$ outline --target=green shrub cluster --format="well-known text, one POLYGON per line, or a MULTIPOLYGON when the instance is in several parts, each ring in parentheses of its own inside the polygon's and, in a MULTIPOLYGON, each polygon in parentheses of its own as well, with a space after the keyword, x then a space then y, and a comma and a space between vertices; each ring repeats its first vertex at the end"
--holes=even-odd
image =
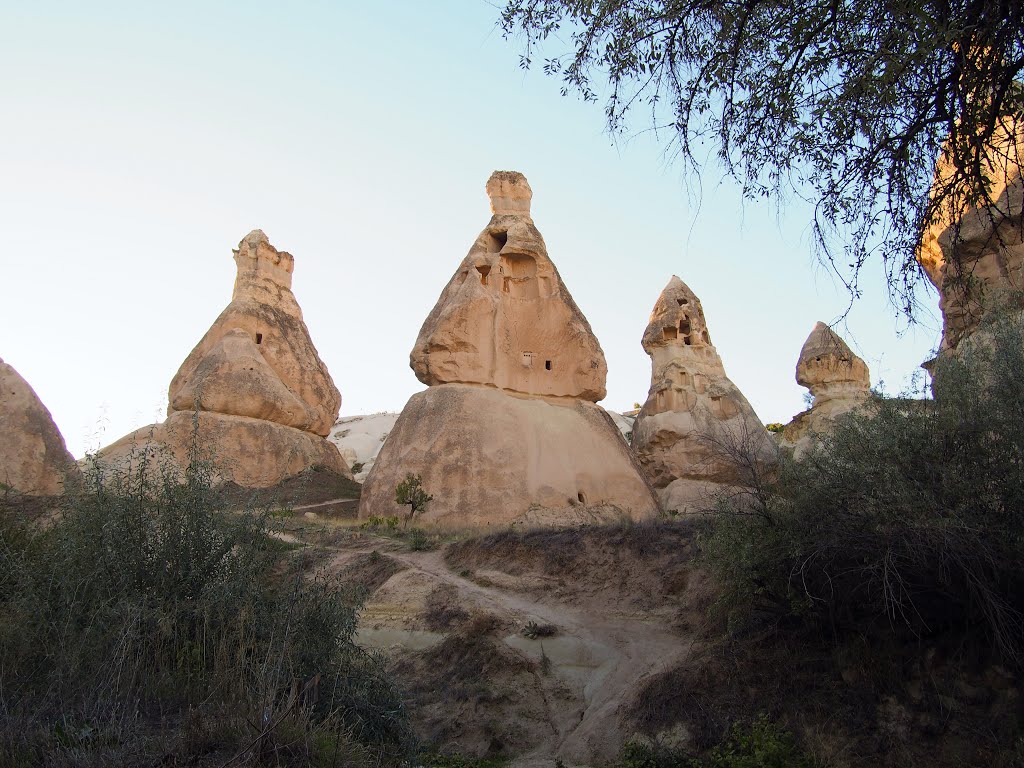
POLYGON ((69 497, 57 520, 44 527, 28 527, 13 508, 0 510, 0 763, 34 765, 154 764, 168 751, 178 760, 201 759, 208 753, 227 755, 236 764, 358 764, 359 759, 388 762, 401 759, 411 749, 411 735, 401 699, 376 660, 353 643, 360 595, 323 577, 307 578, 295 556, 286 556, 269 528, 269 516, 258 512, 224 513, 207 467, 195 460, 181 479, 140 457, 131 472, 93 470, 88 489, 69 497))
POLYGON ((637 742, 626 743, 615 768, 814 768, 815 764, 797 745, 793 735, 762 714, 747 728, 738 723, 733 725, 726 737, 703 758, 690 758, 684 750, 637 742))
POLYGON ((873 623, 914 637, 950 630, 981 637, 1006 660, 1019 664, 1024 656, 1024 360, 1024 334, 1019 323, 1004 320, 987 326, 953 356, 941 357, 933 370, 933 400, 875 398, 862 412, 840 419, 818 448, 798 462, 784 461, 771 482, 750 496, 724 502, 702 535, 703 558, 717 574, 734 617, 769 616, 820 620, 836 630, 873 623))

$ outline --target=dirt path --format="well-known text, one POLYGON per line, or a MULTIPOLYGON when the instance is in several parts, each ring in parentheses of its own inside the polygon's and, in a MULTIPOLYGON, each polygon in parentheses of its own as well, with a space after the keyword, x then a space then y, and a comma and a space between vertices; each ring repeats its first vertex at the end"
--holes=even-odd
MULTIPOLYGON (((387 555, 401 563, 407 570, 424 574, 439 585, 451 585, 465 601, 524 626, 529 622, 557 627, 556 636, 534 641, 517 634, 504 638, 506 644, 538 662, 545 656, 553 674, 536 676, 550 724, 549 735, 534 744, 533 749, 509 764, 518 768, 553 766, 558 758, 568 765, 592 765, 607 761, 632 734, 623 732, 624 708, 650 676, 676 664, 690 652, 690 640, 664 623, 630 616, 583 609, 548 596, 514 590, 515 577, 508 577, 510 586, 494 586, 455 574, 446 564, 442 552, 388 551, 387 555), (571 706, 566 700, 566 689, 572 692, 571 706)), ((361 550, 347 550, 348 555, 359 554, 361 550)))

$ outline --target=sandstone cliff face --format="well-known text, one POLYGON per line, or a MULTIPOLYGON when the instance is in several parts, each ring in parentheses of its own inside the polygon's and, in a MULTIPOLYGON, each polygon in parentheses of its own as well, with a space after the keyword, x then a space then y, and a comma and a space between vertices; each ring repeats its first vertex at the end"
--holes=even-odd
POLYGON ((419 380, 428 385, 447 383, 477 383, 525 394, 572 397, 596 402, 604 398, 607 367, 603 352, 588 323, 576 305, 547 254, 545 244, 530 215, 531 190, 525 178, 519 173, 495 172, 486 185, 494 214, 443 292, 422 327, 409 360, 419 380))
POLYGON ((638 519, 656 514, 656 502, 613 421, 593 402, 605 396, 606 365, 600 345, 558 275, 530 215, 531 189, 522 174, 497 171, 486 184, 493 214, 422 327, 411 356, 411 368, 429 388, 408 401, 364 482, 359 517, 405 515, 409 510, 394 503, 395 487, 409 472, 422 476, 424 489, 434 497, 419 522, 451 527, 521 524, 562 525, 627 517, 638 519))
MULTIPOLYGON (((992 182, 990 193, 995 205, 980 205, 966 210, 946 211, 938 222, 925 231, 917 254, 918 260, 939 293, 939 305, 943 320, 943 334, 940 351, 955 350, 962 340, 971 335, 989 311, 1008 308, 1019 311, 1024 304, 1020 295, 1024 288, 1024 185, 1016 159, 1024 155, 1024 126, 1008 121, 996 130, 1006 143, 1006 152, 1001 157, 988 157, 986 171, 992 182)), ((951 173, 947 160, 941 159, 936 168, 936 188, 944 183, 951 173)))
POLYGON ((182 364, 170 385, 168 421, 138 430, 98 453, 98 460, 123 461, 143 447, 159 447, 162 459, 180 467, 187 466, 193 431, 197 430, 200 446, 214 461, 223 478, 247 487, 267 487, 317 464, 348 476, 349 470, 334 445, 325 440, 338 415, 341 397, 316 350, 290 286, 295 259, 288 253, 275 249, 258 229, 245 237, 234 252, 237 273, 232 300, 182 364))
POLYGON ((799 458, 811 447, 813 433, 822 434, 827 432, 832 421, 839 416, 862 406, 870 396, 870 374, 867 366, 834 331, 822 322, 818 321, 802 348, 796 370, 796 381, 809 389, 814 398, 811 408, 796 416, 784 429, 780 443, 783 447, 792 450, 795 458, 799 458))
POLYGON ((23 494, 41 496, 54 496, 62 493, 66 482, 76 482, 80 474, 74 459, 67 450, 64 440, 49 412, 29 385, 14 368, 0 359, 0 483, 23 494))
POLYGON ((658 493, 663 509, 690 512, 699 510, 714 491, 742 484, 742 475, 726 448, 742 446, 759 461, 769 461, 776 455, 773 442, 747 400, 729 379, 711 340, 700 301, 678 277, 673 276, 657 301, 641 343, 653 361, 650 393, 634 424, 632 448, 646 476, 658 493))

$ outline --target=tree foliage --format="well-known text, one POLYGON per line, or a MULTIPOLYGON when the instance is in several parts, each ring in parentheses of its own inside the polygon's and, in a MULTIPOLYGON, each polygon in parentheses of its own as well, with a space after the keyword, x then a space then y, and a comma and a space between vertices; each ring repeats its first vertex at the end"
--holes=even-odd
POLYGON ((912 317, 915 287, 922 273, 913 255, 923 229, 973 206, 997 206, 1007 170, 1018 158, 1017 121, 1024 118, 1024 96, 1016 80, 1024 64, 1024 3, 1006 0, 507 0, 499 22, 506 36, 521 35, 526 42, 521 65, 529 68, 541 47, 560 44, 566 48, 544 59, 544 71, 562 79, 564 93, 579 91, 586 100, 604 99, 609 131, 627 131, 627 117, 639 104, 648 107, 654 127, 666 130, 690 170, 699 170, 708 147, 716 149, 727 173, 740 182, 745 197, 785 199, 791 192, 813 203, 816 246, 856 298, 862 269, 873 256, 883 261, 891 294, 912 317), (930 196, 936 162, 944 150, 948 168, 930 196))

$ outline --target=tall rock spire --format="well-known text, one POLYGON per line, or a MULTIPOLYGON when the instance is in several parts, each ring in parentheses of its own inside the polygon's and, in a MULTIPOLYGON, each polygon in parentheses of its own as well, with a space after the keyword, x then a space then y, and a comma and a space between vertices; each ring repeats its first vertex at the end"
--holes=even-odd
POLYGON ((165 423, 137 431, 97 454, 99 459, 117 461, 127 458, 137 444, 161 444, 179 465, 187 465, 189 443, 196 428, 201 446, 218 465, 223 477, 245 487, 267 487, 318 464, 344 475, 351 474, 335 446, 324 439, 337 419, 341 397, 312 341, 291 287, 294 257, 273 247, 264 233, 256 229, 243 238, 234 254, 237 272, 231 301, 185 360, 170 383, 168 417, 165 423))
POLYGON ((701 302, 685 283, 674 275, 658 298, 641 342, 652 361, 652 378, 648 397, 634 425, 632 447, 647 477, 658 493, 664 510, 684 512, 697 510, 708 503, 708 498, 717 488, 742 485, 745 480, 729 451, 743 447, 758 461, 770 461, 776 452, 770 437, 745 397, 729 379, 711 339, 701 302))
POLYGON ((503 171, 492 174, 486 186, 493 214, 486 228, 480 233, 424 323, 410 357, 412 369, 428 389, 411 397, 397 420, 363 485, 359 517, 403 515, 409 511, 395 503, 395 488, 410 473, 421 476, 424 489, 433 497, 418 523, 448 527, 484 527, 514 524, 563 525, 654 516, 658 505, 610 416, 594 403, 605 395, 606 362, 598 341, 560 278, 529 212, 532 192, 523 174, 503 171))

